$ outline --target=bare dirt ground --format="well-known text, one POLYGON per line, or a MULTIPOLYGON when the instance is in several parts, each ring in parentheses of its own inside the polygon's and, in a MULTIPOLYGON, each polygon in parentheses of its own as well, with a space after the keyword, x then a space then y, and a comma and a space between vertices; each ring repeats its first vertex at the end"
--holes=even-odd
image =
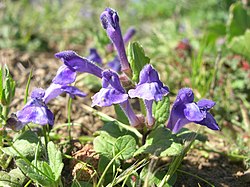
MULTIPOLYGON (((219 187, 245 187, 250 186, 250 172, 246 172, 242 163, 238 162, 232 162, 226 157, 221 154, 213 152, 207 152, 205 155, 203 150, 194 148, 187 154, 180 170, 188 173, 179 172, 176 187, 210 186, 207 183, 196 177, 196 175, 219 187)), ((16 94, 15 98, 11 105, 11 112, 14 112, 22 108, 25 88, 31 68, 33 71, 33 75, 31 80, 30 91, 36 87, 47 88, 51 81, 55 75, 58 68, 63 63, 54 57, 53 53, 41 53, 37 54, 33 53, 32 55, 25 53, 17 52, 13 50, 0 50, 0 61, 7 64, 14 79, 17 83, 16 94)), ((75 147, 71 152, 72 156, 79 158, 83 155, 88 154, 88 158, 92 153, 85 150, 84 145, 82 145, 76 140, 82 135, 92 135, 96 130, 102 126, 102 122, 92 114, 84 109, 83 105, 91 105, 90 97, 94 94, 79 83, 78 88, 89 94, 86 98, 78 98, 73 100, 72 105, 72 110, 71 121, 81 125, 73 127, 72 132, 72 136, 76 143, 74 143, 75 147)), ((67 123, 67 98, 66 100, 64 95, 52 101, 49 105, 50 109, 54 112, 56 124, 67 123)), ((215 137, 209 137, 210 144, 215 146, 217 150, 221 150, 223 153, 227 149, 221 140, 215 137)), ((73 172, 72 163, 65 163, 66 168, 64 174, 68 175, 73 172)), ((66 128, 60 128, 57 132, 63 139, 67 133, 66 128)), ((103 112, 114 116, 114 112, 112 108, 103 108, 103 112)), ((66 178, 70 178, 70 176, 63 176, 66 178)))

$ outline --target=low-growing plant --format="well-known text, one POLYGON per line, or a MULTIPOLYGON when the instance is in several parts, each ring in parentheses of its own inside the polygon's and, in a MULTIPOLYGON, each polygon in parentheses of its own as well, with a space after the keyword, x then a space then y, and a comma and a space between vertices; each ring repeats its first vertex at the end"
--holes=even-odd
MULTIPOLYGON (((61 173, 63 169, 62 154, 50 139, 49 133, 54 124, 54 115, 47 105, 50 101, 64 92, 73 97, 78 96, 83 97, 87 95, 71 84, 75 82, 78 73, 88 73, 97 77, 101 82, 101 88, 92 98, 92 106, 106 107, 114 106, 117 115, 116 120, 90 107, 88 109, 103 119, 104 123, 103 127, 95 133, 93 144, 94 150, 99 156, 98 165, 95 169, 95 176, 84 182, 76 177, 71 186, 113 186, 117 185, 124 186, 155 186, 162 187, 174 185, 177 178, 177 171, 183 159, 195 140, 205 141, 206 137, 198 133, 182 128, 189 123, 193 123, 208 127, 213 130, 219 130, 219 126, 209 110, 215 105, 214 101, 206 99, 195 101, 194 93, 191 88, 183 88, 179 90, 171 109, 170 108, 169 88, 163 84, 157 71, 150 62, 150 58, 146 55, 142 46, 137 42, 131 42, 126 52, 124 43, 132 37, 122 37, 118 14, 115 10, 107 7, 100 17, 101 23, 118 54, 110 69, 106 68, 96 50, 90 50, 91 55, 87 58, 79 56, 76 52, 70 50, 57 53, 54 55, 64 63, 58 70, 50 86, 45 90, 41 88, 34 89, 29 100, 22 109, 16 112, 15 116, 10 118, 14 123, 5 125, 15 130, 23 130, 9 145, 1 148, 4 153, 15 158, 16 167, 13 172, 18 172, 22 182, 17 183, 17 179, 10 173, 4 172, 1 179, 4 186, 10 184, 18 186, 33 183, 42 186, 62 186, 61 173), (31 128, 32 123, 42 126, 42 135, 37 135, 31 128), (137 112, 133 106, 138 106, 137 112), (167 161, 162 158, 168 157, 167 161)), ((69 122, 69 140, 71 139, 70 128, 70 116, 68 116, 69 122)), ((82 166, 90 168, 88 163, 82 166)), ((70 115, 70 106, 68 111, 70 115)), ((213 185, 205 181, 209 185, 213 185)))

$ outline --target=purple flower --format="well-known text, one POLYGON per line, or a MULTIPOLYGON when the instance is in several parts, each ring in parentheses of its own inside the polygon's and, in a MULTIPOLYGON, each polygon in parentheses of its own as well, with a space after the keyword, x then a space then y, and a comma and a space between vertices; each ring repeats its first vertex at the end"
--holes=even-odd
POLYGON ((116 72, 120 72, 121 70, 121 64, 119 59, 117 55, 112 61, 108 62, 108 66, 113 70, 116 72))
POLYGON ((90 48, 89 52, 90 54, 87 58, 87 59, 96 63, 100 65, 102 65, 102 59, 95 48, 90 48))
POLYGON ((219 130, 218 124, 216 122, 214 118, 209 112, 209 111, 215 104, 216 103, 211 100, 206 99, 202 99, 196 103, 194 101, 194 96, 193 91, 189 88, 183 88, 179 90, 171 111, 169 120, 167 124, 167 128, 169 128, 173 133, 177 133, 183 126, 191 122, 205 126, 213 130, 219 130))
MULTIPOLYGON (((129 42, 136 32, 136 30, 132 27, 130 27, 126 32, 123 38, 123 40, 125 44, 129 42)), ((113 53, 114 48, 113 43, 111 43, 107 45, 106 48, 107 52, 111 53, 112 51, 113 53)))
POLYGON ((121 64, 121 70, 126 73, 131 75, 131 71, 129 63, 127 58, 121 31, 119 23, 119 19, 118 15, 116 11, 110 8, 106 8, 104 12, 102 13, 100 17, 103 28, 106 30, 107 34, 114 45, 116 47, 121 64))
POLYGON ((102 107, 105 106, 111 106, 112 104, 116 104, 121 103, 127 100, 128 99, 128 95, 126 93, 124 89, 121 85, 118 74, 113 71, 109 70, 104 70, 102 74, 102 86, 101 90, 92 97, 93 101, 92 106, 93 106, 97 105, 102 107))
POLYGON ((45 94, 43 98, 43 99, 46 105, 50 100, 51 100, 55 98, 64 92, 68 93, 70 96, 70 97, 74 98, 74 96, 85 97, 86 95, 86 94, 82 92, 77 88, 73 86, 71 86, 56 84, 52 83, 47 89, 45 92, 45 94))
POLYGON ((159 79, 158 72, 149 64, 148 64, 141 70, 140 75, 140 80, 135 89, 132 89, 128 91, 129 96, 132 98, 139 98, 143 99, 147 110, 147 113, 148 125, 151 126, 154 124, 154 119, 152 113, 152 107, 153 101, 158 101, 160 100, 169 93, 169 91, 168 87, 164 86, 162 82, 159 79))
POLYGON ((126 31, 126 32, 123 38, 125 44, 129 42, 130 39, 131 41, 131 38, 135 35, 136 31, 135 28, 131 27, 126 31))
POLYGON ((121 107, 124 112, 128 118, 131 125, 133 126, 137 126, 142 123, 141 122, 132 109, 130 104, 128 100, 128 96, 125 91, 120 82, 119 77, 117 73, 111 70, 104 70, 102 74, 102 86, 101 90, 92 97, 93 102, 92 103, 92 107, 97 105, 98 106, 104 107, 106 106, 110 106, 114 104, 120 104, 121 107))
POLYGON ((45 92, 43 89, 39 88, 33 91, 31 95, 31 99, 24 107, 24 108, 16 113, 17 118, 23 125, 23 126, 28 123, 32 122, 36 124, 45 125, 47 124, 52 125, 54 124, 54 117, 53 113, 49 110, 45 103, 44 104, 43 98, 45 94, 45 92))
POLYGON ((58 69, 57 74, 52 81, 53 83, 58 84, 64 85, 69 84, 75 81, 76 77, 76 73, 79 72, 81 73, 86 72, 95 75, 100 78, 101 78, 101 75, 102 69, 96 65, 86 58, 79 56, 76 52, 72 51, 63 51, 58 53, 57 54, 56 52, 55 57, 61 59, 64 63, 64 65, 63 65, 58 69))
POLYGON ((47 124, 52 125, 54 124, 54 117, 53 113, 49 110, 46 104, 51 100, 55 98, 59 95, 64 92, 68 93, 72 97, 77 96, 84 97, 87 95, 78 89, 77 88, 72 86, 62 85, 52 83, 49 88, 45 91, 43 89, 39 88, 35 89, 31 94, 31 99, 24 107, 24 108, 16 113, 17 121, 15 124, 16 128, 15 129, 19 130, 26 124, 32 122, 36 124, 45 125, 47 124))

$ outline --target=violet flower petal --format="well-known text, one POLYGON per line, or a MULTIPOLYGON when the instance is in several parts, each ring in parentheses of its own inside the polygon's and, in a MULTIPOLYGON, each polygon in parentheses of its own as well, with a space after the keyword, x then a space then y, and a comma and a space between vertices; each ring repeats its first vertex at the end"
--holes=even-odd
POLYGON ((63 91, 61 88, 63 86, 59 84, 55 84, 53 83, 46 89, 44 99, 45 104, 46 104, 51 100, 55 98, 64 92, 63 91))
POLYGON ((194 94, 192 90, 193 89, 187 88, 183 88, 181 89, 180 89, 176 97, 176 99, 174 103, 174 106, 190 103, 192 103, 194 100, 194 94))
POLYGON ((147 122, 150 127, 154 125, 153 124, 155 123, 155 120, 153 116, 152 109, 153 104, 153 100, 144 100, 145 105, 147 110, 147 122))
POLYGON ((16 113, 16 115, 19 121, 20 121, 24 124, 26 124, 32 122, 36 124, 45 125, 47 124, 52 125, 54 124, 54 116, 53 114, 44 103, 38 100, 35 100, 33 99, 27 103, 24 108, 16 113))
POLYGON ((131 126, 135 127, 141 125, 139 124, 143 124, 142 123, 138 117, 137 117, 132 108, 128 100, 127 98, 127 100, 119 104, 122 109, 127 117, 131 126))
MULTIPOLYGON (((126 32, 123 38, 123 40, 125 44, 128 43, 136 32, 135 28, 131 27, 126 31, 126 32)), ((113 43, 111 43, 107 45, 106 48, 107 52, 109 53, 113 52, 114 48, 114 47, 113 43)))
POLYGON ((101 90, 92 97, 92 107, 97 105, 101 107, 110 106, 114 104, 118 104, 123 102, 127 100, 128 99, 128 95, 120 92, 117 90, 112 88, 112 87, 109 87, 105 88, 101 88, 101 90))
POLYGON ((206 99, 202 99, 198 101, 197 104, 200 109, 205 110, 206 110, 206 111, 211 109, 216 103, 214 101, 206 99))
POLYGON ((216 121, 212 115, 211 113, 210 115, 209 111, 206 115, 206 119, 205 117, 202 121, 197 121, 196 123, 207 127, 213 130, 220 130, 220 129, 216 121))
POLYGON ((53 83, 58 84, 64 85, 66 84, 70 84, 74 82, 76 78, 77 74, 76 71, 71 68, 68 67, 70 66, 62 65, 58 70, 56 75, 52 81, 53 83))
POLYGON ((120 59, 121 65, 121 70, 127 72, 125 71, 130 71, 130 66, 127 58, 121 31, 119 23, 119 18, 117 12, 110 8, 106 8, 104 12, 101 14, 100 19, 103 27, 106 31, 108 36, 116 48, 120 59))
POLYGON ((190 88, 184 88, 180 90, 179 91, 175 101, 172 108, 167 126, 173 133, 177 133, 182 127, 188 123, 193 122, 197 124, 203 125, 213 130, 219 130, 219 129, 218 125, 213 117, 208 111, 211 107, 215 105, 215 102, 205 99, 198 101, 198 103, 193 102, 194 98, 194 94, 190 88))
POLYGON ((153 100, 157 101, 162 100, 163 96, 167 95, 169 92, 167 87, 159 87, 158 83, 154 82, 150 83, 147 83, 137 86, 136 89, 130 89, 128 92, 129 96, 132 98, 141 98, 145 100, 153 100))
POLYGON ((131 27, 126 31, 126 33, 124 35, 123 39, 125 44, 129 42, 136 32, 135 28, 131 27))
POLYGON ((174 126, 173 126, 171 131, 174 133, 176 133, 180 131, 186 124, 190 123, 190 121, 189 121, 185 118, 179 118, 176 122, 174 126))
POLYGON ((184 110, 184 114, 186 118, 190 121, 199 121, 203 120, 206 116, 206 112, 201 112, 199 108, 196 103, 189 103, 184 106, 186 106, 184 110))
POLYGON ((149 64, 148 64, 141 70, 140 75, 140 80, 138 84, 135 89, 130 89, 128 92, 129 96, 132 98, 138 97, 146 100, 154 100, 158 101, 160 100, 169 93, 169 91, 168 87, 164 86, 162 82, 159 79, 159 77, 157 71, 149 64))
POLYGON ((62 86, 61 89, 62 91, 68 93, 72 99, 73 98, 76 96, 83 97, 84 97, 88 94, 83 93, 82 91, 77 88, 73 86, 62 86))
POLYGON ((102 59, 95 48, 90 48, 89 52, 90 54, 87 58, 87 59, 96 63, 100 65, 102 65, 102 59))
POLYGON ((109 86, 110 85, 115 89, 122 93, 125 93, 125 91, 120 82, 119 75, 115 72, 111 70, 104 70, 102 73, 102 84, 103 88, 105 88, 109 86))
POLYGON ((33 90, 31 94, 31 98, 35 99, 42 100, 43 96, 44 98, 45 93, 44 89, 40 88, 37 88, 33 90))
POLYGON ((113 70, 116 72, 120 72, 121 70, 121 64, 119 59, 117 55, 112 61, 108 62, 108 66, 113 70))
POLYGON ((86 94, 82 92, 77 88, 73 86, 61 85, 52 83, 47 89, 45 92, 44 101, 46 104, 51 100, 55 98, 64 92, 68 93, 72 97, 74 97, 74 95, 82 97, 85 97, 86 95, 86 94))
POLYGON ((72 69, 72 71, 80 72, 81 73, 86 72, 94 75, 100 78, 101 78, 102 69, 96 65, 86 58, 79 56, 76 52, 72 51, 63 51, 58 53, 57 54, 56 52, 55 57, 61 59, 64 63, 70 69, 72 69))

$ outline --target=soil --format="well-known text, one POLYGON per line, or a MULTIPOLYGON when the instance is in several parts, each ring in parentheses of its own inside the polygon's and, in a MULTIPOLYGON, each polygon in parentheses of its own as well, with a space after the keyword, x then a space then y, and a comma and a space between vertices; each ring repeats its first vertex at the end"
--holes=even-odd
MULTIPOLYGON (((198 145, 189 152, 185 158, 181 167, 178 173, 178 178, 175 187, 209 186, 206 182, 202 181, 199 177, 219 187, 241 187, 250 186, 250 172, 246 171, 242 163, 240 162, 233 162, 223 155, 213 151, 204 153, 201 147, 198 145)), ((31 68, 33 71, 30 87, 30 91, 36 87, 46 88, 51 82, 62 62, 54 57, 54 53, 34 53, 31 55, 27 53, 18 52, 13 50, 0 50, 0 62, 7 64, 13 77, 17 82, 16 95, 14 100, 11 105, 11 112, 15 112, 23 107, 23 100, 25 92, 25 88, 31 68)), ((76 139, 83 135, 93 135, 94 132, 102 126, 102 122, 84 107, 86 105, 91 106, 90 98, 93 94, 80 83, 77 83, 77 87, 89 95, 85 98, 77 98, 72 101, 72 113, 71 120, 80 125, 72 127, 72 136, 75 141, 73 143, 74 147, 70 154, 73 157, 84 160, 89 159, 95 164, 97 159, 90 145, 83 145, 76 139)), ((65 94, 50 102, 49 107, 54 113, 56 124, 62 124, 67 122, 67 99, 65 99, 65 94)), ((65 163, 64 178, 68 179, 72 178, 72 174, 77 174, 77 167, 83 167, 71 162, 65 163)), ((226 151, 226 145, 222 142, 218 143, 219 138, 209 137, 210 141, 209 144, 216 147, 216 150, 222 151, 222 153, 226 151)), ((57 133, 62 135, 62 142, 64 137, 67 136, 67 128, 59 128, 57 133)), ((99 109, 112 116, 114 115, 113 108, 109 107, 107 108, 99 109)), ((86 168, 86 173, 83 177, 90 176, 93 172, 90 168, 86 168)))

